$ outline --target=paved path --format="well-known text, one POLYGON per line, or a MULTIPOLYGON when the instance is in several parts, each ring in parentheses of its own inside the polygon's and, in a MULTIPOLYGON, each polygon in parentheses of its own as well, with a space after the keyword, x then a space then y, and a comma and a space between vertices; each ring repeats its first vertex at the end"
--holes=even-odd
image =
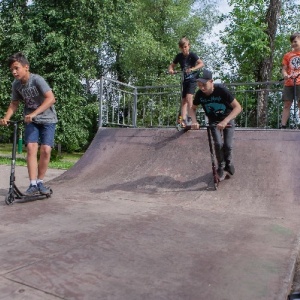
MULTIPOLYGON (((86 299, 157 300, 161 299, 222 300, 242 299, 247 300, 285 300, 290 288, 299 245, 300 211, 299 203, 300 181, 299 133, 295 131, 236 131, 235 156, 236 174, 229 180, 222 182, 218 190, 213 190, 210 159, 205 131, 192 131, 185 133, 161 129, 101 129, 89 149, 73 168, 54 178, 48 173, 54 193, 51 199, 6 206, 3 201, 0 207, 0 235, 1 239, 0 290, 1 299, 86 299)), ((1 167, 0 194, 4 198, 9 168, 4 172, 1 167)), ((26 178, 26 170, 17 168, 17 180, 26 178)), ((28 182, 20 181, 19 186, 27 187, 28 182)))
MULTIPOLYGON (((30 181, 29 183, 27 168, 28 167, 16 166, 15 177, 17 186, 24 191, 28 188, 30 181)), ((7 165, 0 165, 1 174, 0 179, 0 195, 5 195, 7 192, 9 185, 10 177, 10 173, 11 167, 7 165)), ((49 181, 57 177, 65 172, 65 170, 57 169, 49 169, 46 175, 45 182, 49 181)))

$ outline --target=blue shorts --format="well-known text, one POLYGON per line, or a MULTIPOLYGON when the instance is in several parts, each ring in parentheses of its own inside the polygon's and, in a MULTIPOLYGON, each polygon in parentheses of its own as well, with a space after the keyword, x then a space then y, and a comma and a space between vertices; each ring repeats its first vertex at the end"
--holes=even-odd
POLYGON ((45 124, 37 124, 32 122, 30 123, 25 125, 25 146, 29 143, 38 143, 42 145, 48 145, 52 147, 54 146, 54 138, 56 125, 55 123, 45 124))

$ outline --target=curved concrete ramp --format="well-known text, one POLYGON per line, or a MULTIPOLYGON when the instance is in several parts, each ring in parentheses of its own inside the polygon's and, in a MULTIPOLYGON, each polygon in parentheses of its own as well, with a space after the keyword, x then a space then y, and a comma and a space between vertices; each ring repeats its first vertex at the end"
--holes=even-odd
POLYGON ((223 181, 217 191, 213 190, 209 150, 205 130, 178 132, 174 129, 112 129, 106 128, 99 131, 90 147, 80 161, 70 170, 50 182, 55 193, 50 200, 1 208, 2 235, 0 291, 8 300, 13 293, 27 293, 33 299, 154 299, 231 300, 235 299, 252 300, 286 299, 291 283, 295 261, 298 252, 300 172, 300 135, 298 131, 236 131, 234 156, 236 173, 231 179, 223 181))

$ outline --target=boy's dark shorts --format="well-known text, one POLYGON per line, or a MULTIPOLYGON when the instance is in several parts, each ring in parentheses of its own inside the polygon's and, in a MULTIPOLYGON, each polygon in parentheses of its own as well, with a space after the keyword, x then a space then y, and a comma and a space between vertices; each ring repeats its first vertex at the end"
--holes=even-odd
MULTIPOLYGON (((283 94, 282 97, 283 101, 293 101, 294 99, 294 86, 284 86, 283 90, 283 94)), ((298 101, 300 101, 300 85, 296 85, 296 96, 298 101)))
POLYGON ((182 98, 185 98, 187 94, 192 94, 192 96, 195 92, 197 86, 197 82, 195 81, 185 81, 187 82, 183 82, 182 87, 183 88, 182 93, 182 98))
POLYGON ((51 147, 55 146, 54 145, 54 139, 56 124, 54 123, 43 124, 39 124, 32 122, 30 123, 25 125, 25 146, 29 143, 38 143, 42 145, 47 145, 51 147))

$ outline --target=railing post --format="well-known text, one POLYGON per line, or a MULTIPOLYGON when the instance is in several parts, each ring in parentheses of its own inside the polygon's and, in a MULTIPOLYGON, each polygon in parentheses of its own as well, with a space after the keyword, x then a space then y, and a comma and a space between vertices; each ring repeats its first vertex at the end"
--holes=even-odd
POLYGON ((101 75, 100 82, 99 99, 99 113, 98 128, 101 128, 103 124, 103 98, 102 100, 103 96, 103 78, 101 75))
POLYGON ((135 87, 134 90, 134 96, 133 111, 133 127, 137 127, 137 106, 138 96, 137 87, 135 87))

